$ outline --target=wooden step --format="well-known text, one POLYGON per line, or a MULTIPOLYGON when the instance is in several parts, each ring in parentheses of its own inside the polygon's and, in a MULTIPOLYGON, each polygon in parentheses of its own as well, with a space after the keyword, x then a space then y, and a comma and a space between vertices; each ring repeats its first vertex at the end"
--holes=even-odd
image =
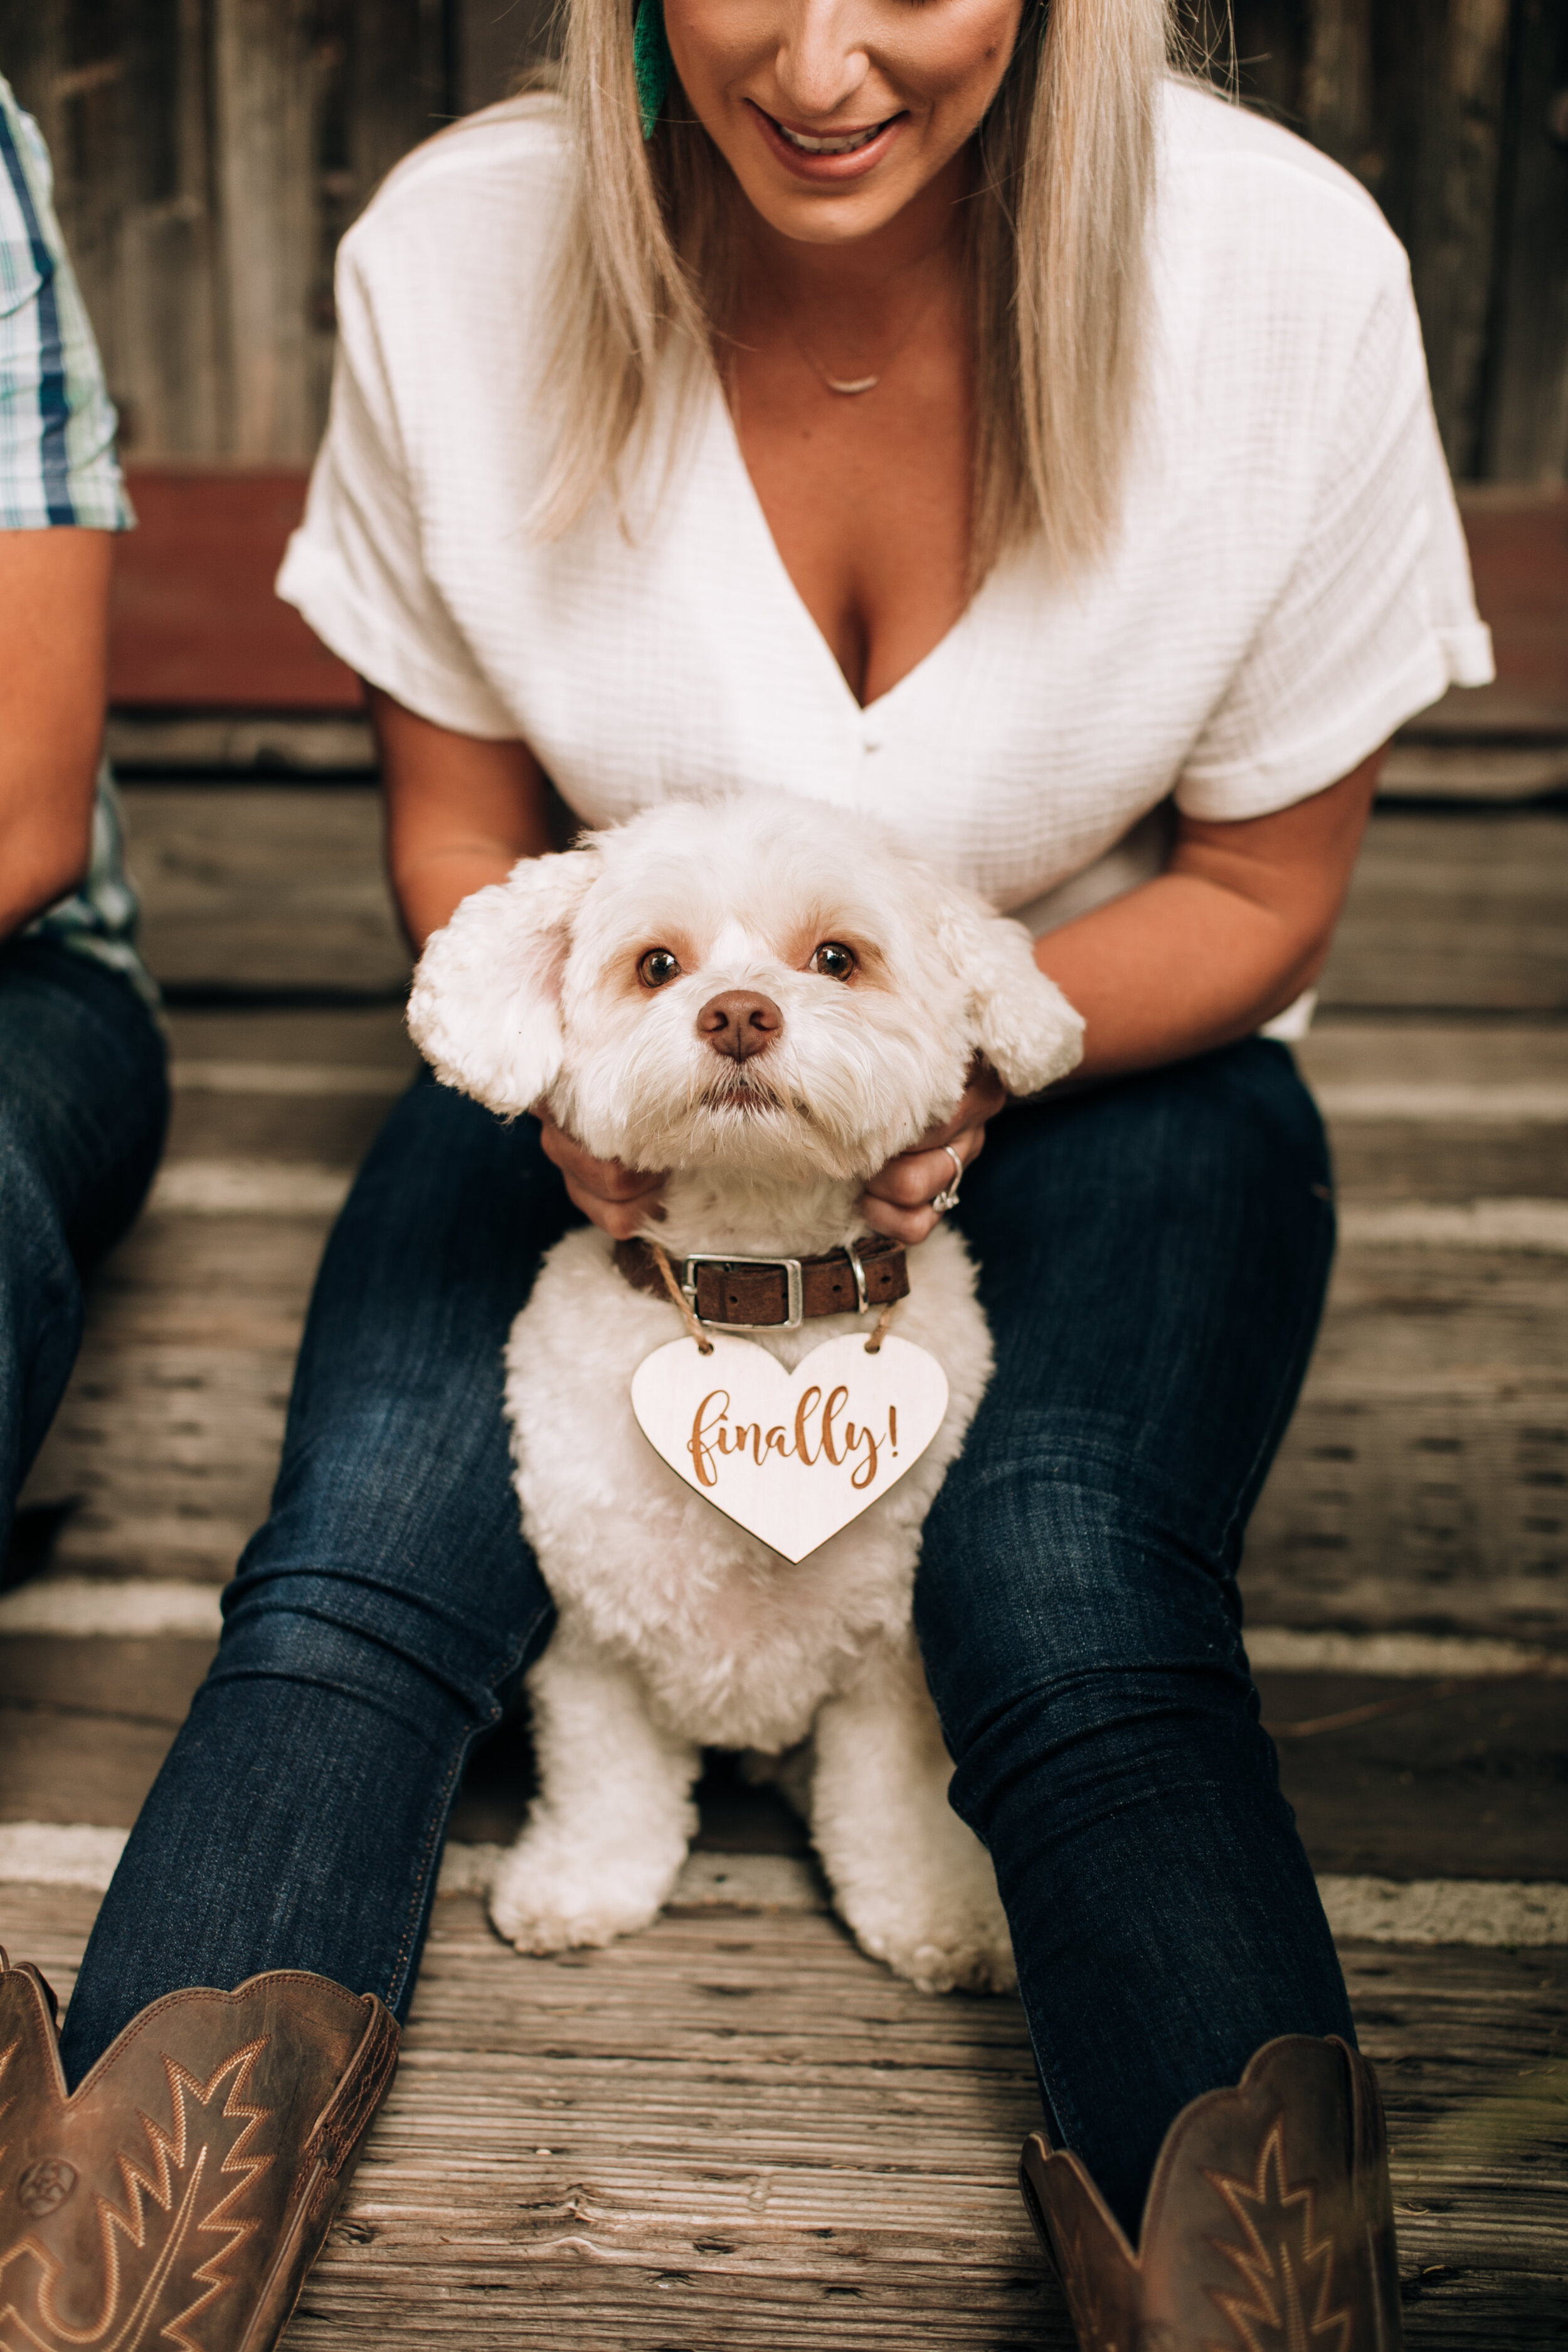
MULTIPOLYGON (((268 1504, 299 1333, 331 1208, 415 1061, 395 1006, 327 1013, 181 1011, 172 1020, 178 1094, 169 1158, 153 1209, 95 1282, 81 1361, 25 1497, 31 1507, 77 1504, 54 1541, 57 1570, 225 1579, 268 1504)), ((1342 1252, 1327 1321, 1304 1398, 1249 1534, 1246 1583, 1254 1617, 1264 1623, 1426 1626, 1568 1641, 1563 1498, 1568 1451, 1568 1255, 1519 1249, 1351 1239, 1342 1252)), ((1348 1223, 1393 1202, 1463 1202, 1502 1182, 1526 1182, 1546 1209, 1567 1190, 1568 1029, 1498 1021, 1423 1025, 1380 1020, 1321 1024, 1302 1053, 1329 1105, 1348 1223), (1387 1101, 1405 1115, 1367 1118, 1387 1101)))
MULTIPOLYGON (((1568 1641, 1564 1488, 1568 1478, 1568 1261, 1509 1252, 1347 1248, 1341 1253, 1326 1325, 1304 1397, 1249 1531, 1246 1575, 1251 1610, 1262 1622, 1447 1629, 1568 1641)), ((54 1544, 60 1570, 226 1579, 240 1549, 265 1513, 308 1290, 325 1231, 324 1217, 148 1216, 97 1282, 78 1370, 23 1498, 32 1507, 76 1501, 54 1544)))
POLYGON ((1247 1533, 1244 1578, 1250 1611, 1262 1622, 1469 1629, 1552 1641, 1568 1639, 1568 1259, 1511 1253, 1346 1247, 1339 1256, 1321 1337, 1300 1405, 1247 1533))
MULTIPOLYGON (((525 1961, 498 1942, 472 1900, 438 1905, 398 2078, 289 2335, 296 2347, 612 2347, 632 2352, 851 2352, 917 2343, 964 2352, 1066 2352, 1072 2340, 1059 2296, 1031 2240, 1014 2182, 1018 2145, 1039 2116, 1028 2045, 1015 2001, 923 1996, 863 1958, 828 1915, 685 1914, 605 1950, 525 1961)), ((1407 2337, 1413 2352, 1531 2352, 1559 2340, 1567 2233, 1562 2204, 1562 1966, 1553 1955, 1350 1944, 1341 1947, 1363 2046, 1378 2067, 1388 2108, 1407 2337)), ((0 1887, 4 1939, 68 1992, 98 1899, 75 1889, 0 1887)))
POLYGON ((1568 1811, 1563 1804, 1563 1782, 1568 1775, 1568 1695, 1563 1681, 1527 1677, 1468 1682, 1450 1679, 1414 1685, 1360 1675, 1258 1674, 1265 1721, 1279 1749, 1281 1783, 1317 1874, 1372 1874, 1398 1881, 1444 1877, 1559 1881, 1568 1877, 1568 1811))
POLYGON ((1391 749, 1379 782, 1382 800, 1494 804, 1522 803, 1562 796, 1568 792, 1568 741, 1415 740, 1397 739, 1391 749))
POLYGON ((143 898, 143 950, 157 979, 171 990, 209 992, 225 997, 257 990, 295 995, 332 992, 396 999, 405 986, 410 960, 395 923, 382 867, 380 801, 375 792, 358 786, 219 786, 144 784, 126 791, 129 866, 143 898))
MULTIPOLYGON (((144 947, 153 972, 173 991, 232 997, 247 990, 299 994, 336 992, 395 999, 409 970, 382 874, 380 801, 361 785, 222 785, 142 782, 125 792, 132 867, 144 894, 144 947)), ((1325 1008, 1491 1011, 1553 1014, 1568 1011, 1568 810, 1407 809, 1387 804, 1375 812, 1321 995, 1325 1008)))
POLYGON ((1568 1193, 1568 1026, 1530 1019, 1346 1016, 1321 1015, 1296 1055, 1330 1122, 1338 1181, 1345 1198, 1358 1204, 1400 1200, 1454 1202, 1502 1198, 1560 1199, 1568 1193))
MULTIPOLYGON (((1282 1781, 1319 1875, 1373 1875, 1398 1882, 1428 1879, 1558 1882, 1568 1878, 1568 1822, 1560 1796, 1568 1759, 1568 1708, 1563 1678, 1535 1673, 1469 1675, 1420 1678, 1259 1671, 1265 1721, 1279 1745, 1282 1781)), ((0 1648, 0 1821, 131 1827, 213 1654, 211 1640, 7 1634, 0 1648)), ((509 1845, 522 1825, 534 1783, 525 1717, 522 1711, 475 1751, 452 1823, 452 1837, 470 1844, 509 1845)), ((805 1854, 805 1831, 777 1793, 746 1787, 731 1763, 716 1760, 703 1784, 701 1846, 711 1853, 805 1854)))
POLYGON ((1568 489, 1560 481, 1542 490, 1521 484, 1479 484, 1461 487, 1459 496, 1480 613, 1492 630, 1498 677, 1485 688, 1451 691, 1414 722, 1411 731, 1428 739, 1481 734, 1512 739, 1568 735, 1568 489))
POLYGON ((1568 811, 1445 811, 1436 814, 1385 805, 1374 813, 1320 992, 1324 1008, 1415 1008, 1431 1015, 1450 1009, 1543 1013, 1568 1011, 1568 811))
POLYGON ((118 705, 170 709, 353 712, 363 701, 359 680, 325 648, 296 612, 278 600, 272 587, 289 534, 302 516, 307 477, 302 467, 132 467, 127 472, 140 528, 117 548, 111 611, 110 697, 118 705))

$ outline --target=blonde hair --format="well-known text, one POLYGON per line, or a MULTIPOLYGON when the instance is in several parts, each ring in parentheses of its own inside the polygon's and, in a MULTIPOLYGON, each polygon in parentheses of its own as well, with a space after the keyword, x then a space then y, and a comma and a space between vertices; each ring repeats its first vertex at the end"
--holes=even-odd
MULTIPOLYGON (((976 304, 977 414, 972 570, 981 578, 1010 542, 1038 532, 1058 569, 1068 572, 1093 562, 1113 530, 1142 371, 1146 309, 1145 228, 1152 194, 1158 90, 1173 53, 1172 0, 1026 0, 1014 57, 976 139, 975 184, 965 228, 976 304)), ((642 139, 634 70, 632 0, 570 0, 560 78, 581 163, 562 264, 561 335, 551 376, 561 415, 552 466, 534 520, 550 536, 566 529, 601 488, 642 464, 651 432, 654 377, 673 344, 705 359, 721 336, 733 293, 737 190, 728 165, 699 123, 667 105, 651 140, 642 139)))

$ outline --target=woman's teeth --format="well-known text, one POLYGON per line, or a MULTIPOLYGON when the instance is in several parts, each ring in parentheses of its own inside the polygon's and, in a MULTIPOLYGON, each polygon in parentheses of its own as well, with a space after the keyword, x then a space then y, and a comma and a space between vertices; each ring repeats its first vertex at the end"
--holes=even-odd
POLYGON ((851 153, 869 144, 888 126, 883 121, 868 129, 837 136, 815 137, 795 131, 775 119, 775 127, 786 142, 799 152, 808 154, 838 155, 851 153))

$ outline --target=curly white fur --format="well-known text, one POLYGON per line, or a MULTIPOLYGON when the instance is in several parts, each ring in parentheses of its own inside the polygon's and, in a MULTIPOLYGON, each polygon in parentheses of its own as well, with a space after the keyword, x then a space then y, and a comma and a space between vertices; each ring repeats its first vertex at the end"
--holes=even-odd
MULTIPOLYGON (((524 1527, 558 1606, 556 1634, 529 1679, 542 1790, 491 1895, 496 1924, 525 1951, 600 1943, 650 1922, 674 1886, 695 1822, 690 1793, 704 1744, 779 1754, 809 1741, 809 1822, 840 1910, 866 1948, 929 1989, 1008 1987, 1013 1959, 988 1857, 945 1802, 951 1766, 913 1643, 910 1599, 922 1521, 984 1391, 993 1360, 968 1257, 956 1234, 941 1226, 914 1255, 896 1330, 938 1357, 951 1384, 947 1415, 926 1454, 858 1518, 794 1567, 685 1486, 644 1440, 629 1403, 632 1371, 680 1328, 673 1307, 623 1282, 597 1230, 574 1232, 550 1253, 508 1342, 506 1397, 524 1527)), ((670 1251, 810 1255, 859 1236, 863 1180, 952 1108, 978 1048, 1015 1093, 1035 1092, 1074 1066, 1082 1046, 1080 1020, 1035 965, 1027 934, 904 857, 879 828, 838 811, 742 797, 666 803, 469 898, 424 952, 410 1003, 410 1030, 442 1077, 508 1115, 542 1103, 595 1154, 669 1172, 657 1238, 670 1251), (783 1031, 740 1067, 713 1053, 696 1019, 713 995, 736 988, 764 993, 783 1013, 783 1031), (823 940, 848 944, 858 961, 847 982, 809 969, 823 940), (655 946, 677 956, 679 976, 650 990, 637 971, 655 946)), ((753 1337, 790 1370, 823 1340, 858 1327, 850 1315, 753 1337)))

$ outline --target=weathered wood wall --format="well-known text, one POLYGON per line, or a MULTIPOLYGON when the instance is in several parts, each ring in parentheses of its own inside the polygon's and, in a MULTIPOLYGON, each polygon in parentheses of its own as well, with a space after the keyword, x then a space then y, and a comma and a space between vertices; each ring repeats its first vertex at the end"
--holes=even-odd
POLYGON ((123 446, 137 457, 250 461, 307 459, 324 420, 332 348, 331 263, 338 236, 395 161, 455 115, 501 93, 536 40, 531 0, 0 0, 0 67, 43 128, 56 162, 58 205, 121 411, 123 446))
MULTIPOLYGON (((1568 10, 1562 0, 1234 0, 1234 68, 1243 96, 1305 133, 1370 188, 1409 249, 1426 341, 1436 409, 1452 466, 1462 478, 1556 482, 1568 472, 1568 10)), ((1227 46, 1211 24, 1208 43, 1219 66, 1227 46)))
MULTIPOLYGON (((496 96, 547 36, 549 0, 0 0, 0 66, 43 125, 57 158, 60 205, 136 457, 299 462, 311 453, 323 416, 331 352, 331 261, 337 236, 396 157, 447 120, 496 96)), ((1241 94, 1308 134, 1371 188, 1410 247, 1442 428, 1454 469, 1465 478, 1552 482, 1568 477, 1568 8, 1563 0, 1234 0, 1234 64, 1241 94)), ((1233 59, 1224 0, 1196 0, 1217 70, 1233 59)))

